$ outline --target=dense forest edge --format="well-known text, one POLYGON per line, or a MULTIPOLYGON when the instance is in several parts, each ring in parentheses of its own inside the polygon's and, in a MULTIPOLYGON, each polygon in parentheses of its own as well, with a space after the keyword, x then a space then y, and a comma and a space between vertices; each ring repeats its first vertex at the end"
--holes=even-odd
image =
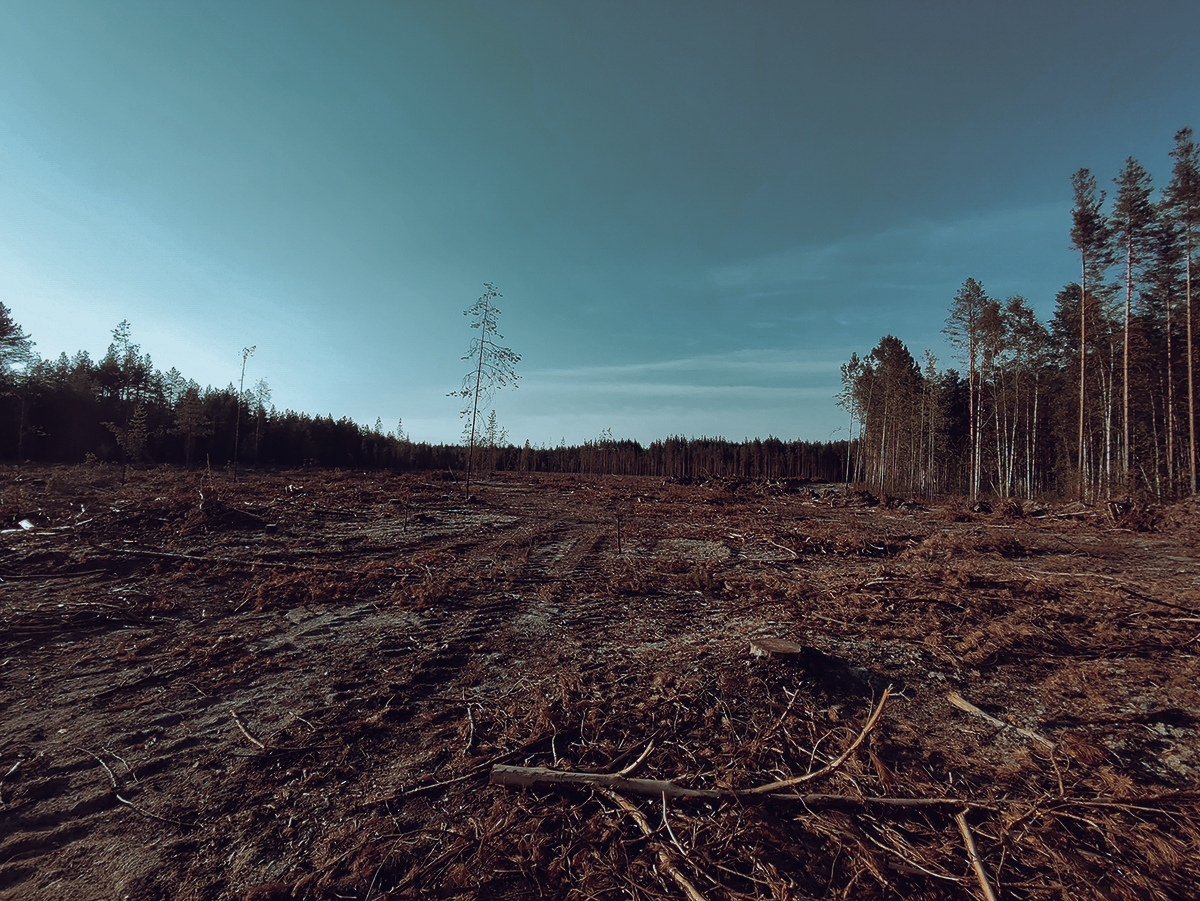
MULTIPOLYGON (((203 388, 174 369, 162 373, 133 341, 129 322, 120 323, 104 357, 95 363, 86 352, 44 361, 33 352, 31 339, 0 302, 0 416, 7 425, 0 433, 0 459, 64 464, 92 462, 128 466, 169 465, 226 469, 234 466, 282 468, 307 467, 381 469, 398 471, 463 470, 467 464, 467 446, 411 442, 400 424, 386 432, 381 421, 368 428, 349 419, 275 410, 265 381, 250 387, 203 388)), ((772 439, 732 442, 722 439, 670 437, 644 446, 635 441, 614 439, 609 432, 579 446, 536 447, 512 445, 492 414, 476 440, 475 465, 481 471, 596 473, 684 478, 720 477, 835 479, 844 471, 846 445, 772 439)))
POLYGON ((888 335, 863 359, 854 354, 842 368, 843 390, 837 401, 849 416, 852 444, 847 478, 886 493, 931 496, 955 493, 1009 497, 1064 496, 1087 501, 1116 496, 1169 500, 1197 493, 1196 336, 1200 322, 1193 299, 1195 254, 1200 223, 1200 160, 1190 127, 1176 133, 1171 180, 1155 199, 1150 174, 1131 156, 1114 179, 1116 192, 1109 210, 1094 175, 1084 167, 1071 176, 1074 199, 1069 241, 1078 255, 1080 279, 1059 290, 1050 322, 1042 323, 1023 296, 993 299, 976 279, 967 279, 951 302, 944 331, 966 372, 940 368, 928 350, 920 364, 898 338, 888 335))

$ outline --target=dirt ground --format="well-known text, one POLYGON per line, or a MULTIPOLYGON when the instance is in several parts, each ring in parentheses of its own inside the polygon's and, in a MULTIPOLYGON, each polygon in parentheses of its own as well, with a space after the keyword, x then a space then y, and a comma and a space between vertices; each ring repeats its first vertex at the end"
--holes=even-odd
POLYGON ((1169 507, 950 503, 928 509, 835 486, 792 483, 677 483, 631 478, 496 475, 481 482, 471 504, 445 475, 305 471, 230 475, 136 470, 21 467, 0 474, 0 897, 17 899, 548 898, 979 898, 987 887, 1001 898, 1193 899, 1200 880, 1200 501, 1169 507), (619 791, 552 783, 523 789, 489 781, 495 765, 628 775, 619 791), (634 793, 638 778, 721 794, 692 798, 634 793), (794 643, 764 657, 750 651, 765 638, 794 643), (791 779, 768 795, 744 791, 791 779))

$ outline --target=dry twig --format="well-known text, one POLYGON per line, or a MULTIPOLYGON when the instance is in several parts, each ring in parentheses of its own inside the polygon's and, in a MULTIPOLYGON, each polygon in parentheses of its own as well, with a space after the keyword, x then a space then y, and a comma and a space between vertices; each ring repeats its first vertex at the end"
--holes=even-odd
MULTIPOLYGON (((654 848, 657 853, 659 868, 676 882, 690 901, 707 901, 706 896, 676 867, 671 855, 663 845, 655 843, 654 848)), ((634 819, 644 836, 650 838, 655 834, 643 813, 633 804, 615 791, 602 786, 597 786, 597 790, 622 808, 634 819)))
POLYGON ((19 758, 18 759, 9 770, 5 773, 3 777, 0 777, 0 805, 5 803, 3 798, 2 791, 3 782, 15 773, 23 761, 23 759, 19 758))
POLYGON ((253 744, 261 749, 265 750, 266 746, 252 735, 251 735, 242 722, 236 710, 232 710, 231 715, 235 723, 244 736, 253 744))
POLYGON ((466 707, 469 729, 467 740, 465 745, 460 753, 464 756, 469 752, 474 742, 475 734, 475 723, 471 703, 468 702, 466 707))
POLYGON ((83 748, 76 748, 95 759, 107 773, 110 779, 114 791, 119 788, 117 780, 113 772, 99 756, 88 750, 83 748))
POLYGON ((484 764, 465 774, 445 780, 421 785, 397 793, 386 798, 379 799, 373 802, 378 803, 412 796, 441 788, 478 777, 486 770, 488 765, 484 764))
POLYGON ((645 761, 654 748, 654 741, 650 740, 640 756, 633 762, 618 772, 616 775, 622 777, 627 777, 637 770, 640 765, 645 761))
POLYGON ((748 794, 764 794, 794 785, 817 779, 829 774, 842 764, 862 743, 877 724, 881 716, 891 692, 889 685, 884 691, 879 703, 868 719, 862 731, 852 744, 836 759, 820 770, 803 776, 790 778, 761 786, 749 790, 748 794))
POLYGON ((199 823, 181 821, 161 816, 148 811, 126 799, 118 793, 115 793, 116 800, 142 815, 152 819, 188 828, 198 827, 199 823))
POLYGON ((957 692, 952 692, 948 694, 948 699, 952 705, 964 711, 981 718, 997 728, 1006 729, 1012 729, 1041 744, 1048 750, 1053 751, 1056 746, 1054 742, 1031 730, 1004 722, 988 714, 965 699, 957 692))
POLYGON ((965 811, 955 814, 955 818, 967 849, 968 855, 981 887, 985 901, 997 901, 997 897, 990 886, 982 861, 977 851, 971 831, 965 817, 965 811))

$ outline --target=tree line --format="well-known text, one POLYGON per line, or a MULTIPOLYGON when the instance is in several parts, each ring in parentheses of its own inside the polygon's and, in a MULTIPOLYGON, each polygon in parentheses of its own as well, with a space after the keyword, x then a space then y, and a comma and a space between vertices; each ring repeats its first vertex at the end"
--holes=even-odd
MULTIPOLYGON (((133 340, 129 322, 120 323, 104 356, 95 362, 86 351, 45 361, 33 351, 33 343, 0 302, 0 459, 54 463, 98 462, 134 466, 168 464, 195 467, 293 467, 308 466, 418 471, 466 469, 470 446, 410 441, 401 423, 386 432, 381 421, 367 427, 350 420, 275 409, 265 380, 251 387, 204 388, 174 368, 162 373, 133 340)), ((837 479, 842 471, 846 442, 826 444, 772 439, 733 442, 722 439, 670 437, 645 446, 635 441, 614 439, 610 430, 581 445, 537 446, 512 444, 492 410, 474 443, 479 467, 486 471, 601 473, 687 478, 720 477, 837 479)), ((242 363, 254 349, 244 348, 242 363)))
POLYGON ((1156 197, 1150 174, 1131 156, 1114 179, 1116 190, 1110 207, 1093 174, 1086 167, 1072 175, 1071 245, 1078 254, 1080 278, 1057 293, 1052 320, 1043 324, 1023 297, 991 298, 975 279, 967 279, 951 302, 944 332, 966 370, 940 369, 929 351, 919 364, 900 340, 888 335, 864 359, 854 355, 842 368, 842 391, 837 401, 850 417, 852 441, 846 476, 886 491, 933 495, 954 492, 1029 497, 1048 493, 1083 498, 1136 494, 1166 499, 1197 493, 1196 340, 1198 322, 1193 265, 1200 222, 1200 157, 1190 127, 1176 133, 1171 180, 1156 197))

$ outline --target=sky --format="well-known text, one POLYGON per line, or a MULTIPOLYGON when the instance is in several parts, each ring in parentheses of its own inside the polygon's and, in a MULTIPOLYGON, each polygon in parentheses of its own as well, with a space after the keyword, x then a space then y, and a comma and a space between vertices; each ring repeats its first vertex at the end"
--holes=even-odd
POLYGON ((457 442, 462 429, 457 398, 474 332, 464 313, 492 282, 500 293, 502 343, 521 355, 519 387, 498 391, 492 405, 513 442, 557 446, 613 435, 646 443, 666 436, 827 440, 845 437, 846 415, 835 406, 842 363, 893 333, 920 359, 928 348, 944 367, 957 365, 941 333, 954 292, 970 276, 997 299, 1019 294, 1048 319, 1056 292, 1078 276, 1070 241, 1071 173, 1088 166, 1108 191, 1126 157, 1135 156, 1163 186, 1177 129, 1200 126, 1200 3, 1086 0, 980 2, 499 0, 419 2, 163 2, 0 0, 0 297, 46 359, 85 350, 99 360, 122 319, 156 366, 220 389, 239 380, 246 346, 246 387, 265 380, 276 408, 403 428, 414 441, 457 442))

